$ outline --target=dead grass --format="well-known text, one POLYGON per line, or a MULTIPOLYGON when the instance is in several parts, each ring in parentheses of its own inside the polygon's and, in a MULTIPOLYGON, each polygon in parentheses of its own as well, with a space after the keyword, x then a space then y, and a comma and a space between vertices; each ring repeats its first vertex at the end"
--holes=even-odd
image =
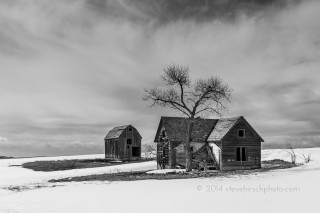
POLYGON ((119 161, 114 161, 102 159, 84 159, 82 160, 69 160, 47 161, 40 161, 30 162, 22 164, 23 169, 24 168, 31 169, 35 171, 42 171, 46 172, 55 171, 68 170, 77 169, 88 168, 103 167, 117 165, 123 164, 134 163, 145 161, 151 161, 148 159, 143 159, 135 161, 127 161, 123 162, 119 161))
POLYGON ((290 168, 298 165, 294 164, 293 164, 290 162, 279 159, 273 159, 275 160, 262 161, 262 169, 279 169, 290 168))
POLYGON ((146 180, 150 180, 154 179, 157 180, 180 179, 200 178, 215 177, 229 177, 237 175, 245 175, 255 173, 267 172, 273 170, 278 169, 282 169, 294 167, 291 163, 281 160, 274 160, 270 161, 262 161, 262 169, 244 170, 222 171, 207 172, 209 173, 201 172, 178 173, 156 174, 146 174, 147 171, 131 172, 124 172, 108 174, 93 175, 59 179, 53 180, 48 181, 52 183, 59 182, 68 182, 75 181, 73 182, 92 181, 129 181, 146 180))

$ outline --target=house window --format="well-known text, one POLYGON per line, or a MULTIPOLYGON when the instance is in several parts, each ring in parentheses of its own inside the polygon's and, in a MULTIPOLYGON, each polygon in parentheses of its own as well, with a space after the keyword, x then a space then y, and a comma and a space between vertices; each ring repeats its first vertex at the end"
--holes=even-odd
POLYGON ((132 131, 132 130, 131 126, 128 130, 128 131, 132 131))
POLYGON ((246 150, 246 148, 244 147, 237 147, 236 150, 236 160, 239 161, 247 161, 246 150))
POLYGON ((162 132, 162 137, 166 137, 166 133, 164 129, 162 132))
POLYGON ((127 139, 127 145, 131 145, 132 143, 132 139, 127 139))
POLYGON ((245 138, 245 130, 243 129, 239 129, 238 132, 238 137, 241 138, 245 138))

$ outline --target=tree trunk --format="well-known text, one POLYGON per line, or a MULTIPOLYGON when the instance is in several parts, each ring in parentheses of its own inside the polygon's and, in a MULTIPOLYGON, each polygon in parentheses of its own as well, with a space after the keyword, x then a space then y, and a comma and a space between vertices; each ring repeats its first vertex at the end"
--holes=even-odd
POLYGON ((193 118, 190 118, 190 120, 188 120, 187 137, 185 149, 186 149, 186 172, 188 172, 192 170, 192 153, 190 149, 190 144, 192 141, 192 134, 194 123, 193 118))

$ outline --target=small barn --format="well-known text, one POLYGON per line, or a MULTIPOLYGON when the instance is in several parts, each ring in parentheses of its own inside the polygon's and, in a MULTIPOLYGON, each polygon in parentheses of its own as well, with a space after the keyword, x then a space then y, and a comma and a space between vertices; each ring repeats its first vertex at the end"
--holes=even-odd
POLYGON ((142 138, 139 132, 131 125, 126 125, 122 126, 114 127, 114 128, 110 130, 104 139, 105 143, 105 158, 107 159, 122 160, 135 160, 140 158, 141 156, 141 140, 142 138))
MULTIPOLYGON (((247 121, 242 115, 238 117, 217 119, 204 119, 198 118, 194 120, 194 125, 192 135, 192 141, 190 144, 190 149, 192 153, 192 167, 197 170, 201 167, 206 168, 227 170, 228 169, 252 169, 261 167, 261 142, 265 141, 261 137, 247 121)), ((154 140, 157 144, 157 162, 158 168, 176 168, 185 166, 185 146, 183 142, 187 136, 187 126, 190 119, 178 117, 161 117, 157 132, 154 140)))

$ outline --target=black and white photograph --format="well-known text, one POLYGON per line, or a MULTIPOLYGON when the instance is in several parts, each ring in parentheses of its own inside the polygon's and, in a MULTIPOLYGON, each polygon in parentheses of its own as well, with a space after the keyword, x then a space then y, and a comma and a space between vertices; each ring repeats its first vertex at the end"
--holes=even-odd
POLYGON ((164 213, 212 213, 279 213, 317 212, 320 187, 320 0, 0 0, 0 213, 164 213))

